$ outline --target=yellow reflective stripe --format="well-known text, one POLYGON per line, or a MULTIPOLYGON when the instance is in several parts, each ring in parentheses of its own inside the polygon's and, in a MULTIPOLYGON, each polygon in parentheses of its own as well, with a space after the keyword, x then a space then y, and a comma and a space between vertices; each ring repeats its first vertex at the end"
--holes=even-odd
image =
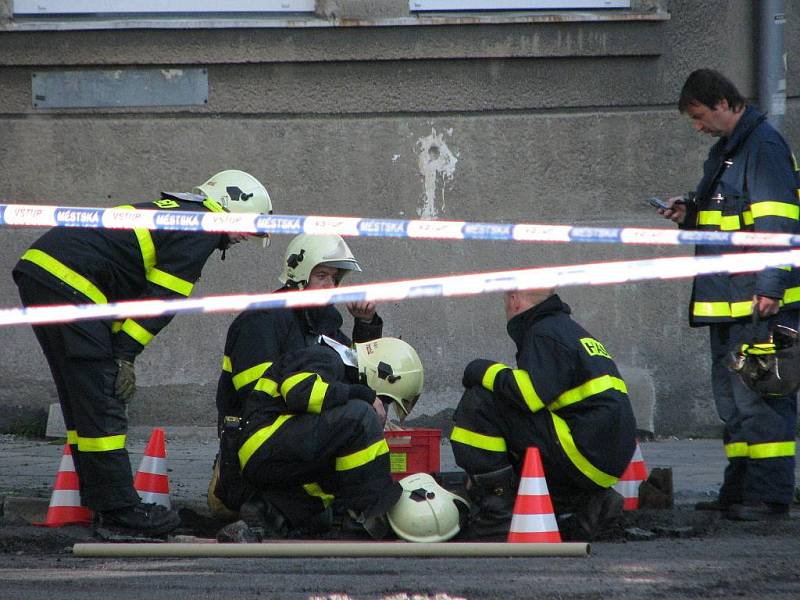
POLYGON ((754 222, 754 217, 751 211, 749 210, 745 210, 742 214, 743 221, 745 225, 752 225, 754 222))
MULTIPOLYGON (((137 239, 140 249, 145 273, 148 273, 156 263, 156 253, 150 230, 136 227, 133 231, 137 239)), ((133 205, 121 205, 114 208, 126 210, 137 210, 133 205)))
POLYGON ((306 372, 302 372, 294 375, 288 378, 281 384, 280 389, 280 394, 284 397, 286 397, 293 387, 308 378, 315 375, 312 373, 306 372))
POLYGON ((122 325, 121 330, 143 346, 146 346, 156 336, 131 319, 126 319, 122 325))
MULTIPOLYGON (((271 362, 264 362, 255 365, 238 373, 232 377, 233 388, 238 391, 240 389, 244 386, 258 380, 273 363, 271 362)), ((229 357, 225 357, 228 358, 230 369, 232 373, 232 368, 229 357)))
POLYGON ((232 365, 230 357, 226 355, 223 356, 222 365, 222 370, 225 372, 232 373, 232 365))
POLYGON ((486 389, 490 391, 494 391, 494 385, 496 377, 499 371, 510 367, 501 363, 496 363, 489 367, 484 374, 482 381, 482 386, 486 389))
POLYGON ((754 218, 768 217, 771 216, 782 217, 796 220, 800 220, 800 205, 776 201, 762 201, 751 204, 751 210, 754 218))
POLYGON ((280 386, 280 394, 285 398, 294 386, 308 378, 313 376, 315 379, 308 399, 307 412, 317 414, 321 412, 323 401, 329 385, 323 381, 319 376, 313 373, 304 372, 296 374, 286 379, 280 386))
POLYGON ((79 451, 84 452, 103 452, 124 449, 126 441, 126 434, 93 438, 89 438, 77 436, 77 443, 79 451))
POLYGON ((698 225, 718 225, 721 221, 722 215, 721 211, 698 211, 697 221, 698 225))
POLYGON ((748 454, 751 459, 764 459, 784 457, 794 457, 796 450, 796 443, 793 441, 787 441, 783 442, 777 442, 753 444, 750 445, 748 454))
POLYGON ((557 399, 547 407, 551 410, 557 410, 581 401, 591 396, 613 389, 623 393, 627 394, 627 388, 625 383, 622 379, 609 375, 605 375, 588 381, 559 395, 557 399))
MULTIPOLYGON (((151 282, 182 295, 188 297, 191 293, 193 289, 193 283, 187 281, 156 268, 157 258, 156 250, 151 233, 148 229, 137 228, 133 230, 139 245, 146 279, 151 282)), ((115 208, 133 210, 137 210, 132 205, 123 205, 115 208)))
POLYGON ((544 408, 544 404, 536 392, 529 375, 526 371, 519 369, 514 369, 512 372, 518 387, 526 404, 531 412, 534 413, 544 408))
POLYGON ((190 296, 194 286, 194 284, 188 281, 178 277, 156 268, 151 268, 146 274, 146 279, 149 281, 186 297, 190 296))
POLYGON ((111 329, 112 333, 117 333, 122 330, 123 322, 121 321, 113 321, 112 324, 111 329))
POLYGON ((270 438, 286 421, 295 415, 285 414, 279 416, 272 424, 259 430, 249 437, 241 447, 238 452, 238 456, 241 468, 244 469, 247 463, 260 446, 270 438))
POLYGON ((372 444, 366 448, 348 455, 337 457, 335 463, 335 471, 341 471, 355 469, 375 460, 381 455, 389 453, 388 445, 385 439, 381 440, 372 444))
POLYGON ((746 316, 752 314, 752 300, 745 300, 747 301, 734 302, 730 304, 730 308, 731 316, 735 318, 746 316))
POLYGON ((314 383, 309 397, 308 406, 308 412, 311 413, 319 414, 321 411, 324 399, 329 386, 323 379, 316 374, 314 383))
POLYGON ((730 215, 728 216, 723 216, 720 221, 720 230, 725 231, 732 231, 741 229, 740 220, 739 215, 730 215))
POLYGON ((451 433, 450 440, 472 447, 493 452, 507 452, 507 447, 505 439, 501 437, 490 436, 474 432, 455 426, 451 433))
POLYGON ((786 289, 783 296, 783 300, 784 304, 794 303, 800 301, 800 287, 794 287, 786 289))
POLYGON ((26 260, 35 264, 73 288, 86 296, 95 303, 100 304, 108 303, 105 294, 90 281, 78 273, 43 251, 36 249, 30 249, 21 256, 21 260, 26 260))
POLYGON ((599 486, 606 488, 610 487, 618 481, 618 478, 605 473, 591 464, 585 456, 579 451, 571 434, 570 428, 564 419, 551 412, 552 417, 556 432, 558 438, 562 448, 576 468, 588 478, 599 486))
POLYGON ((740 458, 748 456, 748 446, 746 442, 738 442, 734 443, 724 444, 725 453, 727 458, 740 458))
POLYGON ((310 496, 320 498, 325 508, 326 508, 335 500, 335 496, 324 491, 318 483, 308 483, 303 485, 304 491, 310 496))
POLYGON ((727 302, 694 302, 692 309, 693 315, 699 317, 731 317, 735 318, 750 315, 752 311, 752 300, 736 302, 731 303, 727 302))
POLYGON ((68 430, 67 433, 67 443, 71 445, 77 445, 78 441, 78 435, 76 430, 68 430))
POLYGON ((215 201, 211 199, 206 199, 202 204, 212 212, 227 212, 220 204, 215 201))
POLYGON ((742 344, 741 352, 750 355, 770 355, 776 353, 776 348, 774 343, 762 343, 758 344, 742 344))
POLYGON ((274 398, 278 398, 279 396, 278 384, 274 380, 264 377, 258 380, 254 386, 254 390, 260 391, 266 393, 274 398))

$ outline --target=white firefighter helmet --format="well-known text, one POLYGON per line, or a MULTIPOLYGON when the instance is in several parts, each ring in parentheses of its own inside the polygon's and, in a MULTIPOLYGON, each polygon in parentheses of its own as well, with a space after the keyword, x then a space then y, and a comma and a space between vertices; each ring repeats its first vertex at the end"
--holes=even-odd
POLYGON ((361 267, 353 255, 349 247, 341 236, 335 234, 323 235, 300 234, 296 236, 289 242, 286 252, 282 271, 279 278, 281 283, 304 289, 308 284, 311 272, 317 265, 324 265, 340 269, 340 277, 337 284, 347 271, 362 271, 361 267))
POLYGON ((413 347, 404 341, 393 337, 385 337, 355 344, 358 360, 358 369, 366 385, 373 389, 379 396, 386 396, 392 400, 398 417, 402 420, 411 412, 421 393, 424 381, 424 370, 420 359, 413 347))
POLYGON ((461 512, 458 505, 460 503, 465 513, 469 505, 467 501, 443 488, 427 473, 416 473, 399 480, 403 490, 401 497, 387 513, 388 520, 395 533, 401 538, 411 542, 443 542, 453 538, 461 529, 461 512))
POLYGON ((214 175, 204 183, 194 188, 192 193, 201 194, 218 203, 224 208, 233 213, 249 213, 272 214, 272 202, 266 189, 254 176, 239 170, 224 170, 214 175))

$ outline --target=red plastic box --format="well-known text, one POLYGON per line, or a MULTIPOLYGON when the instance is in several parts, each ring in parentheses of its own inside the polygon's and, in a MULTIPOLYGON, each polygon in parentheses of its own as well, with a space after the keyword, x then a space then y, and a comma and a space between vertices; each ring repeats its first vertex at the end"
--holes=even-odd
POLYGON ((442 429, 415 428, 397 431, 389 430, 384 432, 390 451, 390 466, 392 478, 396 481, 410 474, 423 472, 431 474, 440 472, 440 448, 442 429))

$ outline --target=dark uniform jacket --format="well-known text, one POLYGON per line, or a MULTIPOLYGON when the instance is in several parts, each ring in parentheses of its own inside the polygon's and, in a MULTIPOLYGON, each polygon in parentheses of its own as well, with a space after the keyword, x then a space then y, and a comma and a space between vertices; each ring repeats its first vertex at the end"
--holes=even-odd
MULTIPOLYGON (((281 358, 316 343, 319 335, 326 335, 348 346, 352 343, 340 329, 344 319, 333 305, 313 308, 256 310, 243 312, 234 320, 229 329, 225 345, 222 370, 218 383, 216 400, 220 421, 226 416, 241 416, 243 403, 265 371, 281 358)), ((370 324, 355 318, 352 336, 356 342, 367 341, 381 337, 383 322, 376 314, 370 324)), ((278 292, 288 291, 284 288, 278 292)))
POLYGON ((472 361, 464 374, 464 386, 479 384, 494 392, 496 399, 514 409, 533 412, 549 411, 557 437, 563 450, 579 471, 603 488, 613 485, 626 468, 635 450, 635 421, 625 385, 611 357, 602 344, 570 318, 570 309, 556 294, 508 321, 507 330, 517 347, 517 369, 485 360, 472 361))
MULTIPOLYGON (((142 299, 169 299, 189 296, 207 259, 215 249, 224 247, 227 242, 227 234, 144 229, 128 230, 56 227, 46 232, 25 252, 13 270, 15 280, 23 274, 64 295, 66 303, 103 303, 142 299)), ((136 318, 114 323, 113 356, 132 361, 143 349, 171 320, 172 314, 146 318, 136 318)), ((118 208, 159 210, 224 212, 223 208, 213 200, 193 201, 180 199, 165 193, 162 199, 118 208)), ((74 328, 84 330, 91 338, 92 322, 73 323, 74 328)))
MULTIPOLYGON (((800 214, 798 199, 799 181, 794 158, 785 141, 757 110, 747 106, 730 138, 721 138, 711 149, 704 166, 704 175, 696 191, 695 202, 687 204, 687 214, 682 228, 724 232, 747 231, 778 233, 797 233, 800 214)), ((694 327, 750 316, 753 294, 783 300, 782 310, 800 308, 800 270, 774 267, 757 273, 729 274, 723 273, 697 276, 694 281, 690 311, 690 322, 694 327)), ((757 251, 777 251, 778 248, 700 245, 695 248, 697 256, 757 251)))

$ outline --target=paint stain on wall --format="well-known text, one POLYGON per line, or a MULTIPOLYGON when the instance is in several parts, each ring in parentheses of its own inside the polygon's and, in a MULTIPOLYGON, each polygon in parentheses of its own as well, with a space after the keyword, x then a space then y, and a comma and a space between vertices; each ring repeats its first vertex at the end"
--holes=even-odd
MULTIPOLYGON (((429 136, 418 139, 415 145, 415 150, 418 155, 418 164, 424 185, 424 197, 421 205, 417 210, 418 216, 422 219, 433 219, 438 217, 439 212, 444 213, 446 209, 445 200, 445 192, 446 186, 453 178, 457 161, 456 157, 450 150, 444 140, 444 133, 438 134, 434 128, 429 136), (441 208, 437 209, 437 199, 440 203, 441 208)), ((447 135, 452 135, 452 129, 447 131, 447 135)))

